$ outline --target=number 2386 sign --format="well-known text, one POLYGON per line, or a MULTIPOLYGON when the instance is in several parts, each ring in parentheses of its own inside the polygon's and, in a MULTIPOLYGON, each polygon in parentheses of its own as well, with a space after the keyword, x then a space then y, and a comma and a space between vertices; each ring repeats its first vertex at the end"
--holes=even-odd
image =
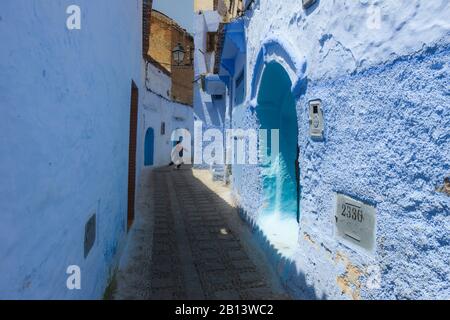
POLYGON ((373 252, 375 244, 376 213, 374 207, 341 194, 337 194, 335 218, 336 224, 336 233, 337 237, 347 242, 362 248, 371 253, 373 252))

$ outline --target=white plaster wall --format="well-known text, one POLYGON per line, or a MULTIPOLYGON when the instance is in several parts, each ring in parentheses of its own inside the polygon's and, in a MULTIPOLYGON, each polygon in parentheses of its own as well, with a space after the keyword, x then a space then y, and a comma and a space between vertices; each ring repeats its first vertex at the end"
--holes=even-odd
POLYGON ((158 68, 149 62, 147 65, 146 82, 146 86, 156 93, 170 100, 171 94, 171 80, 170 76, 166 74, 158 68))
POLYGON ((212 73, 213 71, 215 59, 215 54, 206 52, 207 40, 207 32, 217 32, 221 18, 219 14, 215 11, 205 11, 200 14, 196 13, 194 16, 194 33, 195 55, 194 53, 195 61, 195 66, 194 66, 196 78, 202 74, 208 72, 212 73))
POLYGON ((194 60, 194 68, 195 78, 197 78, 203 73, 207 72, 207 61, 205 57, 204 53, 206 53, 206 33, 207 28, 203 12, 202 14, 194 14, 194 43, 195 47, 194 60))
MULTIPOLYGON (((337 1, 317 0, 318 4, 304 12, 299 1, 293 0, 281 1, 257 0, 249 14, 250 20, 247 30, 249 69, 254 66, 261 42, 270 37, 286 39, 299 55, 308 57, 308 76, 311 80, 328 79, 357 71, 418 51, 428 44, 436 42, 450 31, 449 4, 447 0, 426 1, 422 0, 404 1, 347 0, 337 1), (379 28, 375 28, 378 15, 373 15, 373 3, 380 13, 379 28)), ((246 79, 251 82, 251 76, 246 79)))
POLYGON ((171 78, 152 65, 148 63, 147 86, 142 89, 142 106, 143 112, 141 116, 142 126, 140 127, 142 140, 139 146, 143 152, 138 152, 141 156, 141 160, 143 164, 144 155, 145 135, 148 128, 150 127, 154 129, 155 138, 154 149, 154 167, 168 165, 171 160, 171 153, 173 145, 171 133, 178 128, 187 129, 193 137, 193 131, 194 115, 192 106, 185 105, 170 101, 167 97, 167 91, 170 91, 171 85, 171 78), (165 122, 166 129, 164 135, 161 134, 161 122, 165 122))
MULTIPOLYGON (((194 15, 194 40, 196 49, 195 54, 195 76, 196 80, 199 79, 200 75, 209 72, 211 72, 214 65, 214 54, 206 54, 206 35, 208 31, 211 32, 217 31, 221 18, 216 11, 207 11, 205 13, 194 15)), ((223 129, 225 118, 225 111, 226 107, 225 102, 225 98, 218 101, 213 101, 212 97, 204 92, 201 88, 200 81, 200 80, 194 83, 194 106, 195 120, 202 125, 203 129, 212 128, 218 128, 223 129)), ((201 140, 201 136, 197 136, 197 139, 201 140)), ((197 134, 201 134, 201 132, 197 132, 197 134)))

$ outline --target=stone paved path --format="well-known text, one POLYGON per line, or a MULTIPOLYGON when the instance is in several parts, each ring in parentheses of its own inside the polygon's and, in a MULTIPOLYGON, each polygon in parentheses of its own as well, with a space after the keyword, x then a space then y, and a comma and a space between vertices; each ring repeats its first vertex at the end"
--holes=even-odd
POLYGON ((126 257, 115 279, 113 297, 117 299, 284 299, 288 298, 257 244, 252 242, 251 234, 247 226, 238 216, 235 208, 193 175, 193 171, 188 167, 178 171, 166 167, 145 173, 138 208, 140 216, 133 227, 130 244, 126 250, 126 257))

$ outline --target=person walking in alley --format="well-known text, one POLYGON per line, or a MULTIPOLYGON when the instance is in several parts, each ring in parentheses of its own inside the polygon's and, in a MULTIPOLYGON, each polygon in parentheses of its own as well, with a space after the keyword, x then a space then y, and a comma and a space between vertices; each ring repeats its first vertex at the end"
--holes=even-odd
POLYGON ((179 170, 183 162, 184 148, 180 139, 176 144, 174 148, 172 150, 171 157, 172 161, 169 163, 169 167, 170 166, 176 165, 175 169, 179 170))

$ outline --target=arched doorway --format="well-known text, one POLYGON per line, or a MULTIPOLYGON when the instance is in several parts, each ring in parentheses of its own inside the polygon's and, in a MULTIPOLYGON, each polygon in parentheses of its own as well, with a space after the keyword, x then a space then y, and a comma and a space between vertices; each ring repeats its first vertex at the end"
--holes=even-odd
POLYGON ((148 128, 145 137, 145 150, 144 152, 145 156, 144 165, 146 166, 150 166, 154 165, 154 129, 152 128, 148 128))
POLYGON ((278 62, 270 62, 264 68, 258 92, 256 113, 262 130, 279 129, 279 154, 272 154, 276 149, 271 144, 270 135, 268 141, 268 152, 271 156, 271 161, 261 164, 262 179, 265 204, 260 214, 260 225, 269 237, 283 245, 295 245, 298 236, 299 198, 299 175, 298 156, 299 152, 298 143, 298 125, 295 99, 292 93, 292 83, 285 69, 278 62))

